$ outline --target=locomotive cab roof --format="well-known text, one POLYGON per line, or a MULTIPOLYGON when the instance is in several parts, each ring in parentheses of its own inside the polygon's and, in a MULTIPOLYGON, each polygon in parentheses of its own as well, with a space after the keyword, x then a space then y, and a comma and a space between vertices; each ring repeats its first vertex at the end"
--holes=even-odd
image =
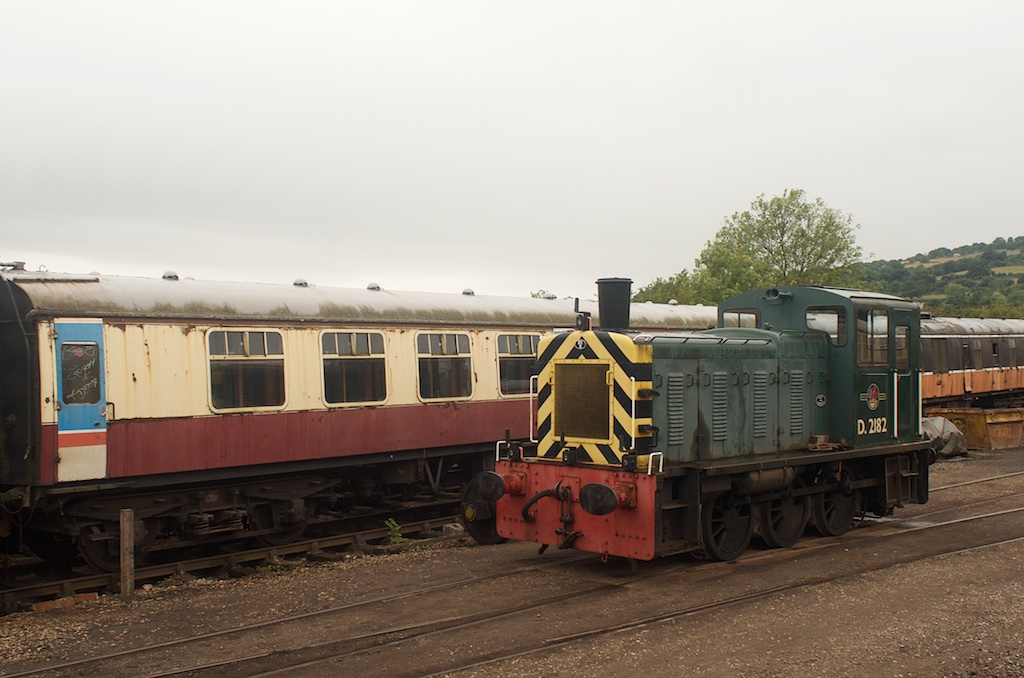
POLYGON ((917 304, 895 296, 879 293, 859 290, 818 286, 782 286, 762 289, 734 296, 718 306, 719 328, 739 324, 749 326, 768 329, 804 329, 807 325, 807 314, 817 309, 824 311, 831 309, 846 309, 851 313, 854 308, 873 307, 884 307, 910 311, 919 316, 919 308, 917 304), (736 318, 737 314, 748 318, 736 318))

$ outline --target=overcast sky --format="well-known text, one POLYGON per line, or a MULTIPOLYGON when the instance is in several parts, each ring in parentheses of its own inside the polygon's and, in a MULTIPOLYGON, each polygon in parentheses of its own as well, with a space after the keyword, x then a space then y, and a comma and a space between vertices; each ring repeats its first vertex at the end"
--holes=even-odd
POLYGON ((168 269, 196 278, 361 287, 372 281, 390 289, 522 295, 542 289, 565 295, 593 295, 597 277, 630 276, 638 287, 691 266, 728 214, 747 209, 756 196, 798 187, 853 216, 864 253, 886 259, 1024 233, 1020 210, 1024 176, 1024 1, 784 2, 429 1, 396 2, 294 1, 186 2, 0 0, 0 261, 25 260, 30 268, 158 276, 168 269))

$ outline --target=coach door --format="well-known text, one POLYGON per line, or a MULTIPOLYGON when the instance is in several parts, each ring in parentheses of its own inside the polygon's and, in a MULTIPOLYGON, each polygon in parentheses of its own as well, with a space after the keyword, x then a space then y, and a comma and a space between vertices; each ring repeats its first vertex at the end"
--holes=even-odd
POLYGON ((102 325, 101 321, 68 321, 55 323, 56 339, 56 362, 58 441, 57 480, 62 482, 103 478, 106 474, 106 425, 105 408, 106 404, 102 325))

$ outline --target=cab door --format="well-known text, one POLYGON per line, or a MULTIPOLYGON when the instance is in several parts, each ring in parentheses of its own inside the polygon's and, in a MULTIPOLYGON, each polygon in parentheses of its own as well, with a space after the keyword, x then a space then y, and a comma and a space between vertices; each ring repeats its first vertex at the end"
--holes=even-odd
POLYGON ((857 319, 857 345, 855 386, 859 401, 855 404, 857 416, 856 427, 857 445, 881 445, 889 443, 895 435, 896 427, 893 418, 893 404, 892 391, 894 383, 892 377, 890 309, 885 307, 860 306, 856 309, 857 319))
POLYGON ((102 321, 63 321, 54 323, 56 360, 58 444, 57 481, 62 482, 103 478, 106 474, 106 397, 102 321))
POLYGON ((893 436, 901 440, 913 440, 919 431, 920 407, 919 352, 920 348, 919 321, 914 312, 906 309, 891 309, 889 322, 890 370, 892 409, 892 418, 895 424, 893 436))

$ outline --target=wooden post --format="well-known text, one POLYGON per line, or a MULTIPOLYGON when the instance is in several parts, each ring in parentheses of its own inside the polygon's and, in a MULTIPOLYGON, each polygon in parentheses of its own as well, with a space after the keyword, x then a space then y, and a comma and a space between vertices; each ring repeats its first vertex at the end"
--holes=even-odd
POLYGON ((135 585, 134 538, 134 511, 130 508, 120 510, 120 581, 121 599, 130 600, 134 598, 135 585))

